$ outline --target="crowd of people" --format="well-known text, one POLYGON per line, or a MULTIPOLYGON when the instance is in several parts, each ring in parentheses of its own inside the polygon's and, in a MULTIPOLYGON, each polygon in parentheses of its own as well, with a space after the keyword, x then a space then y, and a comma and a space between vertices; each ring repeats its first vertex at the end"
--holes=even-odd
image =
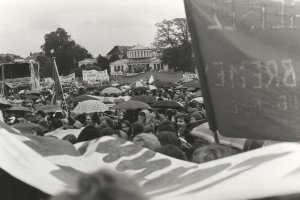
MULTIPOLYGON (((188 88, 177 89, 172 88, 159 88, 156 90, 145 90, 143 91, 127 90, 118 95, 111 95, 118 99, 115 103, 123 102, 122 97, 149 96, 157 101, 171 101, 178 102, 181 107, 175 108, 155 108, 130 110, 122 109, 118 110, 110 109, 104 112, 86 113, 74 113, 73 110, 80 103, 75 99, 79 96, 95 95, 96 91, 83 88, 76 90, 71 89, 67 91, 55 101, 57 109, 47 112, 40 108, 53 104, 55 97, 50 90, 41 91, 34 94, 22 93, 10 95, 7 100, 11 106, 20 106, 27 109, 15 110, 11 110, 9 106, 3 106, 1 107, 5 122, 13 127, 17 129, 23 124, 37 125, 26 129, 18 129, 25 134, 33 134, 43 137, 50 137, 57 138, 50 133, 71 129, 77 129, 81 132, 77 137, 71 133, 61 138, 61 139, 74 144, 99 138, 105 136, 110 136, 130 141, 137 145, 174 158, 195 163, 202 163, 230 156, 241 152, 241 149, 237 149, 232 147, 219 144, 213 144, 203 138, 195 136, 191 132, 194 128, 208 122, 205 107, 202 101, 193 100, 201 95, 200 91, 186 89, 188 88)), ((70 197, 64 196, 59 196, 53 199, 71 199, 70 197)), ((134 199, 146 199, 143 195, 137 195, 134 199)), ((253 148, 250 144, 248 143, 247 149, 253 148)), ((106 172, 100 174, 102 179, 106 172)), ((76 199, 84 199, 79 197, 76 199)))

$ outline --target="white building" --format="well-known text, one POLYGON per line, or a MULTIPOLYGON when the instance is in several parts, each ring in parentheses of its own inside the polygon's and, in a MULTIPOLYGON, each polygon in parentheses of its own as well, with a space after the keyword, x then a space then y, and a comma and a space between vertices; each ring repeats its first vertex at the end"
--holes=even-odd
POLYGON ((97 59, 95 58, 87 58, 78 62, 79 68, 84 65, 87 66, 93 66, 97 65, 97 59))
POLYGON ((159 58, 157 56, 154 50, 140 45, 139 45, 132 48, 127 51, 127 59, 123 59, 110 63, 110 67, 111 75, 120 75, 137 73, 141 73, 146 71, 155 70, 164 71, 168 71, 168 66, 163 64, 159 58))

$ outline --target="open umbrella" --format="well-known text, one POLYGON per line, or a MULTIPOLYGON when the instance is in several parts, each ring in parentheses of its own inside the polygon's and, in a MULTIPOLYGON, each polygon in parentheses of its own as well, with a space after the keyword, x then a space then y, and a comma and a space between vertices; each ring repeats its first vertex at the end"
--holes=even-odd
POLYGON ((25 97, 27 99, 35 100, 39 99, 39 97, 35 95, 26 94, 25 97))
POLYGON ((95 90, 100 92, 101 91, 106 88, 111 87, 111 85, 104 85, 96 87, 96 89, 95 90))
POLYGON ((19 123, 12 125, 12 127, 18 130, 22 133, 34 133, 35 131, 38 132, 44 132, 48 130, 42 126, 40 126, 40 125, 29 122, 25 123, 19 123))
POLYGON ((16 105, 18 106, 13 106, 13 107, 9 109, 9 111, 14 112, 32 112, 32 109, 28 107, 20 106, 22 105, 16 105))
POLYGON ((182 85, 183 87, 192 88, 200 88, 200 84, 199 80, 193 80, 195 81, 185 83, 182 85))
POLYGON ((185 107, 181 104, 181 103, 173 101, 158 101, 151 106, 154 108, 165 108, 176 109, 180 109, 185 107))
POLYGON ((10 104, 6 99, 2 98, 0 98, 0 106, 10 106, 10 104))
POLYGON ((77 105, 73 111, 75 113, 86 113, 103 112, 109 110, 108 106, 106 105, 102 102, 98 100, 88 100, 81 102, 77 105))
POLYGON ((42 94, 41 93, 40 91, 29 91, 24 93, 27 95, 34 95, 38 96, 42 94))
POLYGON ((170 81, 166 81, 156 80, 151 84, 153 85, 157 86, 155 87, 166 88, 176 87, 179 86, 175 83, 170 81))
POLYGON ((89 100, 96 100, 98 99, 87 95, 81 95, 79 96, 78 96, 72 99, 72 100, 77 102, 81 102, 89 100))
POLYGON ((43 106, 37 109, 39 112, 39 110, 44 112, 47 113, 52 112, 56 112, 57 110, 61 110, 62 108, 60 106, 56 105, 47 105, 43 106))
POLYGON ((136 96, 132 98, 131 99, 131 100, 140 101, 150 105, 154 104, 156 101, 156 99, 154 97, 150 96, 136 96))
POLYGON ((137 81, 133 83, 129 86, 129 89, 137 91, 144 91, 149 90, 149 86, 144 82, 140 81, 137 81))
POLYGON ((199 103, 204 103, 203 97, 198 97, 193 99, 189 102, 193 101, 197 101, 199 103))
POLYGON ((147 109, 152 108, 147 104, 145 103, 140 101, 130 100, 128 101, 123 102, 116 104, 117 105, 113 106, 113 109, 117 110, 118 109, 132 110, 141 109, 147 109))
POLYGON ((150 90, 157 90, 158 88, 157 87, 153 85, 150 85, 148 86, 150 90))
POLYGON ((120 94, 123 92, 117 88, 113 87, 107 87, 109 88, 105 88, 104 91, 103 89, 101 93, 104 94, 120 94))

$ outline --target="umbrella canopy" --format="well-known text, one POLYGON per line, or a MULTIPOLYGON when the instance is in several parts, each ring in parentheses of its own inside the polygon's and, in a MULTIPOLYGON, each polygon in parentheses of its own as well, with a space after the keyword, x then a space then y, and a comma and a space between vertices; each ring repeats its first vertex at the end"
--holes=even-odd
POLYGON ((29 94, 26 94, 25 97, 27 99, 35 100, 39 98, 38 96, 29 94))
POLYGON ((16 112, 32 112, 32 109, 28 107, 20 106, 22 105, 16 105, 18 106, 13 106, 13 107, 9 109, 9 111, 16 112))
POLYGON ((137 81, 135 82, 131 84, 130 84, 129 88, 131 89, 142 88, 147 88, 148 89, 149 88, 147 84, 145 82, 139 81, 137 81))
POLYGON ((182 85, 183 87, 192 88, 200 88, 200 84, 199 80, 193 80, 195 81, 185 83, 182 85))
POLYGON ((204 103, 203 97, 198 97, 193 99, 189 102, 193 101, 197 101, 199 103, 204 103))
POLYGON ((111 87, 107 87, 109 88, 105 88, 104 91, 103 89, 101 93, 104 94, 121 94, 122 93, 121 90, 117 89, 119 88, 111 87))
POLYGON ((72 100, 77 102, 81 102, 89 100, 97 100, 99 99, 86 95, 82 95, 78 96, 72 99, 72 100))
POLYGON ((182 81, 183 83, 187 83, 193 81, 195 79, 189 78, 183 78, 182 81))
POLYGON ((153 85, 150 85, 148 86, 150 90, 157 90, 158 88, 157 87, 153 85))
POLYGON ((24 93, 27 95, 34 95, 38 96, 42 94, 41 93, 40 91, 29 91, 24 93))
POLYGON ((17 93, 20 94, 24 94, 31 91, 28 90, 21 90, 17 93))
POLYGON ((0 98, 0 106, 10 106, 10 103, 4 98, 0 98))
POLYGON ((136 96, 132 98, 131 99, 131 100, 140 101, 145 103, 151 105, 155 103, 156 103, 156 99, 154 97, 150 96, 136 96))
POLYGON ((38 107, 38 112, 39 110, 44 112, 47 113, 52 112, 56 112, 57 110, 61 110, 61 107, 57 105, 47 105, 43 106, 39 108, 38 107))
POLYGON ((179 86, 175 83, 168 81, 155 80, 155 81, 151 84, 156 86, 158 87, 169 88, 174 87, 176 87, 179 86))
POLYGON ((77 105, 73 111, 75 113, 86 113, 103 112, 109 110, 108 106, 106 105, 102 102, 98 100, 88 100, 81 102, 77 105))
POLYGON ((12 125, 12 127, 18 130, 22 133, 34 133, 35 131, 38 132, 44 132, 48 130, 42 126, 40 126, 40 125, 29 122, 25 123, 19 123, 12 125))
POLYGON ((118 105, 113 106, 113 109, 117 110, 118 109, 132 110, 141 109, 147 109, 152 108, 147 104, 145 103, 140 101, 130 100, 128 101, 123 102, 116 104, 118 105))
POLYGON ((151 106, 154 108, 164 108, 179 109, 184 108, 184 107, 181 103, 173 101, 158 101, 151 106))
POLYGON ((186 89, 188 88, 186 87, 185 87, 181 85, 179 87, 178 85, 175 89, 175 90, 186 89))
POLYGON ((111 85, 101 85, 103 86, 98 86, 95 90, 100 92, 101 91, 105 89, 106 88, 111 87, 111 85))

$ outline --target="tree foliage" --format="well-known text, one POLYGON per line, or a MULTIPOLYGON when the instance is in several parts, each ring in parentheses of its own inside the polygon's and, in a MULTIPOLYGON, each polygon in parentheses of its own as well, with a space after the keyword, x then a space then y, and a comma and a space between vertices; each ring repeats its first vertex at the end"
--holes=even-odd
POLYGON ((59 74, 66 75, 70 72, 70 70, 75 68, 78 61, 79 61, 85 58, 91 58, 92 56, 85 48, 76 43, 66 31, 62 28, 57 28, 57 30, 49 33, 44 36, 45 41, 43 45, 41 47, 44 53, 47 58, 51 58, 55 57, 58 68, 59 74))
POLYGON ((101 68, 102 70, 106 70, 106 68, 109 72, 109 66, 110 62, 109 61, 106 57, 102 56, 101 55, 100 53, 99 56, 97 58, 97 66, 101 68))
POLYGON ((162 62, 168 64, 170 68, 179 71, 185 71, 194 72, 194 63, 192 55, 192 51, 190 35, 187 24, 187 20, 184 18, 176 18, 171 20, 164 20, 161 22, 156 24, 157 28, 156 36, 153 45, 157 48, 162 50, 162 62))

